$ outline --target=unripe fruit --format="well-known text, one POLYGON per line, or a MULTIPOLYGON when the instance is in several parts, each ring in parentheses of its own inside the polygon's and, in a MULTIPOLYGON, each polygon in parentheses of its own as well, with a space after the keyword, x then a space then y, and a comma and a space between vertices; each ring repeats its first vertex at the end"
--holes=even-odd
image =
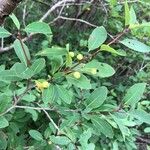
POLYGON ((91 74, 95 75, 97 73, 97 69, 96 68, 92 68, 90 72, 91 72, 91 74))
POLYGON ((43 81, 37 80, 35 82, 37 90, 40 92, 44 90, 42 89, 48 88, 49 87, 49 83, 47 81, 43 81))
POLYGON ((74 52, 69 52, 69 56, 72 57, 76 56, 75 55, 74 52))
POLYGON ((78 54, 77 57, 78 60, 82 60, 83 59, 83 55, 82 54, 78 54))
POLYGON ((50 145, 53 143, 49 140, 48 143, 50 145))
POLYGON ((49 87, 49 83, 46 81, 45 81, 42 83, 43 87, 44 88, 48 88, 49 87))
POLYGON ((81 76, 80 72, 74 72, 73 75, 76 79, 79 79, 81 76))

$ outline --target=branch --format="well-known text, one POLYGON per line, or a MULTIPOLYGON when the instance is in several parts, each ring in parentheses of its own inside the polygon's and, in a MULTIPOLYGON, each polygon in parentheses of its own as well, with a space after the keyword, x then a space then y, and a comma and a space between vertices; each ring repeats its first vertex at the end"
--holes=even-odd
MULTIPOLYGON (((66 74, 70 74, 74 68, 75 68, 79 65, 84 62, 88 62, 93 59, 93 58, 99 54, 100 50, 100 48, 98 48, 94 50, 96 51, 89 56, 85 57, 80 61, 70 68, 67 69, 69 70, 65 70, 64 73, 66 74)), ((114 38, 106 45, 111 45, 115 43, 124 35, 130 31, 130 29, 128 28, 126 28, 114 38)), ((61 71, 63 71, 62 69, 61 71)))
POLYGON ((23 109, 27 109, 38 110, 43 110, 43 109, 47 111, 55 111, 55 109, 48 108, 34 107, 28 106, 24 106, 16 105, 15 108, 23 109))
POLYGON ((0 27, 2 25, 6 17, 10 15, 8 14, 11 14, 15 8, 16 8, 18 4, 21 0, 0 0, 0 27))
POLYGON ((98 27, 98 26, 88 22, 84 20, 75 18, 71 18, 60 16, 58 18, 66 20, 75 21, 81 22, 93 27, 98 27))
POLYGON ((41 107, 41 108, 48 118, 57 130, 58 132, 59 133, 60 133, 60 129, 59 128, 55 123, 46 110, 42 107, 38 104, 36 104, 40 107, 41 107))
POLYGON ((50 14, 52 12, 58 7, 63 4, 69 2, 75 2, 75 0, 63 0, 57 3, 48 10, 39 21, 44 21, 50 14))
MULTIPOLYGON (((59 5, 63 5, 65 3, 71 2, 75 2, 75 0, 64 0, 60 1, 51 7, 50 8, 43 16, 44 17, 40 17, 42 18, 38 20, 41 21, 41 22, 45 20, 50 14, 52 12, 57 8, 61 6, 59 5)), ((4 48, 0 48, 0 53, 1 53, 11 50, 13 48, 13 44, 9 46, 4 48)), ((23 42, 27 41, 34 35, 36 34, 30 34, 29 36, 24 38, 25 39, 22 39, 23 42)), ((4 1, 6 0, 1 0, 4 1)), ((1 2, 0 5, 1 7, 1 2)))
POLYGON ((21 94, 18 96, 15 95, 15 93, 13 97, 14 103, 10 108, 7 109, 7 110, 0 114, 0 116, 2 116, 6 114, 11 111, 11 110, 16 108, 17 105, 23 97, 24 96, 29 92, 27 91, 29 91, 34 88, 35 88, 35 85, 34 85, 30 87, 27 87, 25 91, 21 94))

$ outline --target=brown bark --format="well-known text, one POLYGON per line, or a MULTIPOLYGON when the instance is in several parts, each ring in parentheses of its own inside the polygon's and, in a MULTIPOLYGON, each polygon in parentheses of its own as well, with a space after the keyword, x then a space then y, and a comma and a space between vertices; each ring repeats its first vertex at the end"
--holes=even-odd
POLYGON ((17 6, 17 4, 22 0, 0 0, 0 27, 2 25, 6 17, 13 12, 13 11, 17 6))

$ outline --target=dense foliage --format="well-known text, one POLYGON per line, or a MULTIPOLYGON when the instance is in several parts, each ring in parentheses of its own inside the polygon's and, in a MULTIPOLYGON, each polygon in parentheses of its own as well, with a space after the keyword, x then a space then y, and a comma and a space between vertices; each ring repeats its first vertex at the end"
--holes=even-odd
POLYGON ((57 1, 53 2, 48 0, 27 0, 22 2, 16 10, 9 16, 5 22, 4 27, 0 27, 1 48, 0 49, 0 145, 0 149, 5 150, 53 150, 57 149, 70 150, 135 150, 139 149, 144 150, 150 150, 150 140, 149 136, 150 130, 150 85, 150 18, 150 5, 149 0, 137 1, 118 1, 114 0, 100 1, 77 1, 73 2, 63 1, 57 1), (51 13, 44 12, 49 9, 51 13), (58 6, 52 11, 53 6, 58 6), (46 17, 44 13, 49 13, 46 17))

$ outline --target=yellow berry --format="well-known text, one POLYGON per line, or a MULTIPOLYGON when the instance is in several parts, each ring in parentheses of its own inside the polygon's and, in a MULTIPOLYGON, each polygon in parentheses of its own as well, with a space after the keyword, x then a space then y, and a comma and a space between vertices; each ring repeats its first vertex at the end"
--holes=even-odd
POLYGON ((47 81, 37 80, 35 81, 36 89, 40 92, 41 90, 42 92, 44 88, 48 88, 49 84, 47 81))
POLYGON ((79 79, 81 76, 80 72, 74 72, 73 75, 76 79, 79 79))
POLYGON ((92 68, 91 71, 91 72, 94 76, 97 72, 97 69, 96 68, 92 68))
POLYGON ((83 59, 83 55, 82 54, 78 54, 77 57, 78 60, 82 60, 83 59))
POLYGON ((35 83, 38 91, 42 91, 43 90, 42 83, 36 80, 35 83))
POLYGON ((49 87, 49 83, 46 81, 42 82, 43 89, 44 88, 48 88, 49 87))
POLYGON ((48 143, 50 145, 53 143, 49 140, 48 143))
POLYGON ((88 8, 85 9, 89 11, 91 10, 88 6, 88 8))
POLYGON ((69 56, 72 57, 76 56, 75 55, 74 52, 69 52, 69 56))

